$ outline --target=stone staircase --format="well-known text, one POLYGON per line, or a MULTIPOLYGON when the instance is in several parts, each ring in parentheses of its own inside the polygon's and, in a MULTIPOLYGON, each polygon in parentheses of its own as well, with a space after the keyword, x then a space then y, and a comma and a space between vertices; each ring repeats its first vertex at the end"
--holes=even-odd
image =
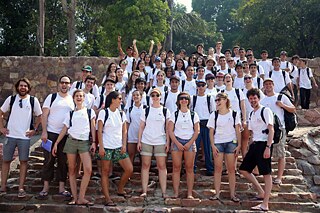
MULTIPOLYGON (((110 192, 112 199, 117 205, 117 207, 104 207, 104 198, 101 192, 101 185, 100 180, 91 180, 87 192, 87 199, 94 201, 95 205, 91 207, 79 206, 70 206, 63 196, 57 195, 58 191, 58 183, 55 182, 51 183, 51 189, 47 200, 38 200, 34 197, 42 190, 42 184, 40 176, 40 172, 42 165, 42 151, 39 147, 40 141, 33 145, 33 150, 31 154, 25 188, 27 193, 26 197, 22 199, 17 197, 19 171, 19 166, 9 174, 7 194, 0 198, 0 212, 75 212, 79 213, 92 212, 185 212, 249 212, 250 207, 258 204, 260 202, 249 200, 256 195, 251 184, 246 181, 243 177, 237 177, 236 192, 241 202, 235 203, 230 200, 229 193, 228 179, 227 175, 222 175, 222 201, 212 201, 208 198, 214 195, 213 184, 213 177, 204 176, 205 171, 199 170, 195 176, 195 181, 193 194, 194 200, 186 199, 186 176, 182 175, 180 187, 181 193, 179 199, 162 199, 158 180, 156 167, 154 163, 150 171, 150 186, 148 190, 148 197, 145 199, 139 196, 141 193, 141 187, 139 157, 134 164, 134 173, 131 179, 126 186, 126 191, 133 196, 127 199, 116 195, 116 188, 118 181, 110 181, 110 192)), ((317 195, 310 192, 301 172, 297 167, 293 157, 288 157, 287 161, 282 186, 273 186, 270 202, 270 211, 307 212, 320 212, 319 206, 316 205, 317 195)), ((172 163, 169 159, 167 164, 168 170, 168 194, 173 195, 172 184, 172 163)), ((121 175, 121 169, 118 165, 114 165, 114 175, 121 175)), ((273 175, 277 173, 277 163, 272 161, 273 175)), ((263 182, 263 176, 257 176, 259 182, 263 182)), ((95 164, 92 171, 97 171, 95 164)), ((205 167, 200 165, 198 168, 205 167)))

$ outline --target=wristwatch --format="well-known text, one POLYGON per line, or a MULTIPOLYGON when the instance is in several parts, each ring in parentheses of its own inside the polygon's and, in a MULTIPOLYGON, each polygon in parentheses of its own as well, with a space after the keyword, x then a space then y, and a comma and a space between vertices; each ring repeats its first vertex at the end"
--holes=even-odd
POLYGON ((270 146, 268 145, 265 146, 270 149, 270 146))

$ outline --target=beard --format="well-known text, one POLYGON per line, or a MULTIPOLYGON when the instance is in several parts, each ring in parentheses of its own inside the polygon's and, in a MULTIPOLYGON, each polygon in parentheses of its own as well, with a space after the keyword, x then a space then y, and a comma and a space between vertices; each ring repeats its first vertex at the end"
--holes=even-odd
POLYGON ((28 90, 24 91, 19 90, 16 92, 20 95, 18 96, 22 96, 22 97, 27 95, 29 93, 28 90))

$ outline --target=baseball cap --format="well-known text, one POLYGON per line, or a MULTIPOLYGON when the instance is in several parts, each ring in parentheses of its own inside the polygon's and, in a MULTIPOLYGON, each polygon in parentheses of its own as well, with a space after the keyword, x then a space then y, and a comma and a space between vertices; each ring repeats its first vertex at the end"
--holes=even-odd
POLYGON ((209 73, 207 75, 206 73, 205 79, 207 80, 211 79, 215 79, 215 76, 213 74, 209 73))
POLYGON ((202 85, 202 84, 206 85, 206 82, 203 80, 197 80, 196 83, 197 86, 202 85))
POLYGON ((150 93, 150 96, 152 93, 156 93, 160 95, 161 95, 161 91, 157 88, 153 88, 150 93))
POLYGON ((81 70, 83 71, 92 72, 92 67, 88 65, 87 65, 83 67, 82 68, 81 70))
POLYGON ((224 77, 225 74, 223 72, 219 71, 216 76, 217 77, 224 77))
POLYGON ((170 83, 172 80, 176 80, 180 82, 180 78, 178 76, 174 75, 170 77, 170 83))
POLYGON ((265 78, 263 82, 264 83, 268 81, 270 81, 274 83, 273 79, 271 78, 265 78))
POLYGON ((287 55, 287 52, 285 51, 281 51, 280 55, 287 55))
POLYGON ((243 64, 239 61, 238 61, 235 67, 236 68, 240 66, 241 67, 243 67, 243 64))
POLYGON ((155 58, 155 62, 161 62, 161 58, 158 56, 156 57, 155 58))

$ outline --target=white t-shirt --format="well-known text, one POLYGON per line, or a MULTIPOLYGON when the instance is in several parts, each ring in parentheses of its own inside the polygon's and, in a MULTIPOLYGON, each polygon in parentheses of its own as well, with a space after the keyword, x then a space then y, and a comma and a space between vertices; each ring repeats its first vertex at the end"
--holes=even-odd
POLYGON ((179 77, 181 81, 182 80, 185 80, 187 77, 184 71, 182 69, 181 71, 175 70, 175 76, 179 77))
MULTIPOLYGON (((229 68, 226 67, 224 70, 220 69, 219 71, 225 73, 223 74, 228 74, 229 72, 229 68)), ((234 70, 236 69, 230 69, 230 73, 232 76, 236 76, 237 74, 238 73, 234 70)))
POLYGON ((197 112, 198 115, 200 120, 208 120, 211 112, 215 111, 216 106, 215 108, 214 99, 215 98, 214 96, 210 96, 210 111, 209 113, 207 99, 207 95, 203 95, 205 96, 197 96, 196 101, 195 107, 193 107, 193 101, 194 99, 192 95, 191 100, 190 108, 194 110, 193 111, 197 112))
POLYGON ((227 114, 223 115, 222 114, 218 114, 217 122, 217 126, 215 126, 215 112, 211 113, 207 126, 208 128, 212 128, 215 129, 214 142, 216 144, 224 143, 228 142, 235 141, 237 140, 236 133, 234 125, 241 124, 240 116, 240 112, 236 114, 235 122, 233 116, 233 112, 234 111, 230 110, 227 114))
MULTIPOLYGON (((113 112, 109 109, 111 108, 107 108, 108 112, 108 118, 103 128, 103 144, 104 148, 110 149, 114 149, 122 147, 122 130, 124 122, 126 122, 126 117, 124 113, 120 113, 120 112, 117 108, 115 112, 113 112)), ((99 113, 98 117, 97 122, 102 121, 102 123, 104 123, 105 117, 105 110, 101 110, 99 113)))
POLYGON ((135 61, 134 57, 130 57, 126 55, 125 58, 128 62, 126 69, 127 70, 129 74, 131 74, 133 69, 132 70, 133 64, 134 59, 135 61))
MULTIPOLYGON (((19 95, 16 95, 15 100, 12 106, 11 112, 7 128, 9 130, 9 134, 5 137, 8 137, 22 139, 30 139, 30 138, 26 136, 26 131, 30 131, 31 116, 31 112, 30 95, 27 95, 27 97, 23 99, 20 98, 19 95), (20 100, 22 100, 22 108, 20 108, 19 103, 20 100)), ((35 116, 39 116, 43 113, 42 112, 39 101, 35 96, 34 99, 34 112, 35 116)), ((10 104, 11 96, 9 96, 5 101, 1 107, 1 111, 4 113, 9 111, 10 109, 10 104)))
POLYGON ((144 111, 143 110, 143 105, 140 105, 140 107, 133 106, 132 109, 132 110, 129 114, 129 109, 126 114, 127 119, 127 123, 129 123, 130 124, 128 130, 128 143, 137 143, 138 139, 138 135, 140 124, 140 119, 141 115, 144 111))
MULTIPOLYGON (((247 122, 249 120, 249 116, 251 112, 252 110, 253 112, 253 108, 252 108, 250 103, 247 97, 247 92, 249 91, 245 88, 244 87, 243 91, 245 98, 246 114, 246 118, 247 122)), ((265 95, 264 94, 261 90, 259 90, 260 94, 260 101, 264 99, 265 95)))
POLYGON ((151 73, 150 71, 148 75, 149 81, 152 79, 153 79, 153 85, 150 86, 156 86, 157 85, 157 81, 156 76, 159 71, 161 71, 161 69, 155 68, 151 70, 151 73), (154 70, 154 74, 153 72, 154 70))
POLYGON ((150 107, 149 110, 150 110, 147 119, 145 117, 145 110, 143 110, 143 112, 140 117, 140 120, 146 123, 142 136, 141 142, 146 144, 153 145, 162 145, 166 144, 165 120, 170 118, 170 110, 167 110, 166 114, 166 118, 164 116, 163 112, 163 108, 162 106, 158 108, 150 107))
POLYGON ((238 78, 240 77, 236 77, 234 80, 233 85, 233 87, 239 89, 243 89, 245 87, 244 78, 245 77, 238 78))
MULTIPOLYGON (((131 107, 133 102, 131 101, 133 101, 132 98, 132 93, 130 93, 127 98, 126 100, 126 104, 124 109, 127 110, 131 107)), ((146 96, 147 96, 145 92, 143 92, 141 103, 143 105, 148 105, 147 102, 146 96)), ((150 100, 151 102, 151 97, 150 100)))
MULTIPOLYGON (((228 94, 228 98, 230 99, 231 107, 231 109, 236 111, 240 113, 241 113, 241 110, 239 104, 239 100, 236 93, 235 88, 232 88, 230 91, 226 90, 224 90, 224 93, 228 94)), ((241 101, 245 99, 245 97, 241 89, 239 90, 240 100, 241 101)))
POLYGON ((292 83, 296 85, 297 83, 297 79, 299 74, 298 73, 298 68, 294 65, 293 64, 293 69, 290 74, 290 76, 294 77, 292 79, 291 77, 292 83))
POLYGON ((121 82, 117 82, 115 85, 115 90, 118 91, 123 91, 121 90, 125 87, 126 83, 124 80, 121 82))
POLYGON ((273 68, 272 66, 272 62, 268 60, 264 61, 261 61, 258 63, 263 69, 265 73, 269 73, 273 68))
MULTIPOLYGON (((91 109, 89 108, 93 108, 95 100, 95 98, 93 94, 89 93, 85 93, 85 99, 83 105, 85 107, 91 109)), ((76 90, 75 88, 71 90, 70 89, 69 94, 72 96, 75 90, 76 90)))
POLYGON ((218 93, 216 88, 215 87, 211 89, 210 90, 207 86, 205 93, 207 95, 217 96, 215 95, 218 93))
POLYGON ((260 80, 260 84, 258 84, 258 77, 257 76, 255 77, 252 78, 253 83, 252 81, 253 87, 261 89, 263 86, 263 79, 259 77, 260 78, 259 82, 260 80))
MULTIPOLYGON (((99 94, 99 89, 97 85, 96 84, 93 86, 92 93, 96 99, 98 97, 100 93, 99 94)), ((74 91, 75 88, 76 90, 76 86, 78 81, 74 81, 76 82, 73 82, 72 86, 70 87, 70 91, 74 91)), ((80 84, 79 89, 84 89, 85 87, 85 83, 81 81, 80 84)), ((73 94, 74 93, 70 93, 71 97, 73 94)))
MULTIPOLYGON (((312 89, 312 86, 310 78, 314 76, 313 75, 311 68, 305 68, 305 69, 300 68, 300 75, 299 86, 302 88, 308 89, 312 89), (307 69, 309 70, 309 76, 308 78, 308 74, 307 69)), ((298 75, 299 77, 299 72, 298 75)))
POLYGON ((292 64, 290 62, 286 61, 281 61, 280 65, 280 69, 284 69, 289 68, 291 72, 292 68, 292 64))
POLYGON ((260 76, 265 74, 264 68, 260 65, 258 65, 257 68, 257 76, 259 76, 260 78, 260 76))
POLYGON ((176 101, 177 103, 177 97, 180 93, 180 91, 175 92, 177 93, 171 93, 173 92, 169 91, 168 92, 166 103, 164 103, 164 106, 170 110, 170 112, 175 112, 177 109, 176 101))
MULTIPOLYGON (((275 95, 271 96, 265 96, 265 98, 259 102, 263 105, 270 108, 274 114, 275 113, 278 116, 283 128, 285 128, 284 115, 284 110, 280 107, 276 105, 276 103, 279 93, 275 93, 275 95)), ((282 95, 281 101, 286 105, 291 106, 293 106, 289 99, 286 95, 282 95)))
POLYGON ((50 105, 52 94, 48 95, 43 105, 43 108, 48 108, 50 111, 48 116, 47 125, 47 131, 53 133, 60 134, 61 131, 64 125, 63 122, 69 111, 73 110, 75 106, 73 101, 72 96, 68 95, 64 98, 59 95, 59 93, 57 93, 56 99, 55 99, 50 108, 50 105))
POLYGON ((67 114, 63 123, 68 128, 68 133, 72 138, 80 140, 89 140, 90 131, 91 119, 93 119, 96 117, 95 113, 93 109, 91 109, 91 115, 90 122, 88 117, 87 108, 83 108, 83 109, 76 111, 73 112, 71 123, 73 124, 70 128, 70 113, 67 114))
MULTIPOLYGON (((161 99, 160 101, 162 105, 164 102, 165 94, 165 90, 167 91, 171 90, 170 89, 168 86, 164 85, 160 86, 155 86, 154 88, 158 88, 161 92, 161 99)), ((152 88, 151 88, 148 93, 148 96, 150 96, 151 92, 153 88, 152 88)), ((153 102, 151 96, 150 98, 150 106, 153 102)))
MULTIPOLYGON (((171 113, 170 119, 169 119, 174 125, 174 132, 175 136, 185 140, 187 140, 191 139, 194 133, 194 126, 192 122, 190 111, 189 109, 186 113, 182 113, 179 109, 176 124, 175 121, 175 112, 171 113)), ((194 124, 198 123, 199 122, 199 118, 196 112, 194 112, 194 124)))
POLYGON ((226 86, 224 84, 220 86, 216 85, 215 88, 220 91, 223 90, 227 89, 226 88, 226 86))
MULTIPOLYGON (((195 79, 190 80, 192 81, 185 80, 185 83, 183 92, 188 92, 190 96, 196 95, 197 88, 195 79)), ((182 91, 182 82, 181 80, 179 87, 179 91, 182 91)))
POLYGON ((94 106, 98 109, 100 109, 103 104, 104 104, 106 99, 106 95, 104 93, 103 96, 102 104, 100 106, 101 100, 100 101, 101 97, 102 96, 98 96, 95 101, 94 104, 94 106))
POLYGON ((273 116, 272 111, 268 108, 267 107, 265 108, 263 114, 264 112, 265 123, 263 120, 261 116, 261 111, 263 106, 259 106, 261 107, 255 112, 253 111, 250 118, 249 117, 248 129, 252 131, 253 142, 254 141, 268 141, 268 135, 261 132, 268 128, 268 125, 273 125, 273 116))
MULTIPOLYGON (((283 76, 283 72, 282 70, 277 71, 273 70, 271 76, 271 77, 274 82, 274 91, 278 93, 288 84, 291 83, 291 80, 288 73, 284 71, 285 73, 285 80, 283 76)), ((270 72, 268 75, 269 78, 270 74, 270 72)))

